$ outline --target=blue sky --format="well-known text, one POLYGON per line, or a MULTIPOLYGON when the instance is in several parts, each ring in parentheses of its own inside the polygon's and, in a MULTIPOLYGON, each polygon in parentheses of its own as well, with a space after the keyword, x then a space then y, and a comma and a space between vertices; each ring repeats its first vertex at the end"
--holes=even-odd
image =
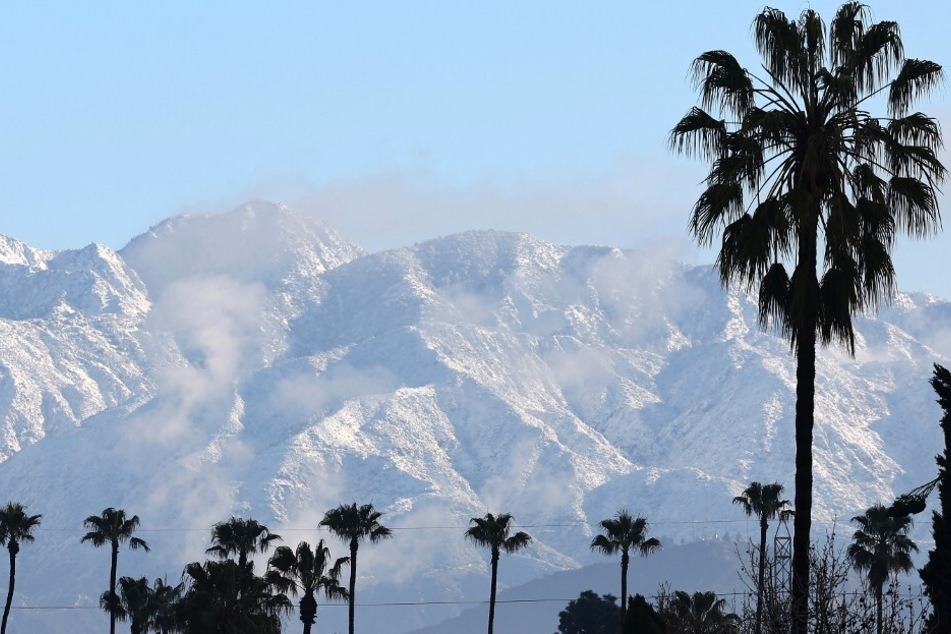
MULTIPOLYGON (((98 241, 117 248, 170 215, 223 211, 253 197, 286 202, 316 214, 368 250, 394 247, 473 228, 527 231, 559 244, 594 243, 630 247, 665 244, 688 262, 710 261, 712 255, 693 246, 685 230, 689 208, 699 194, 704 165, 671 155, 664 146, 668 131, 696 100, 686 75, 691 60, 702 51, 724 47, 748 65, 757 64, 748 28, 762 1, 647 3, 627 1, 411 2, 15 2, 0 8, 0 232, 41 248, 74 248, 98 241)), ((908 55, 951 64, 951 2, 872 2, 875 18, 899 21, 908 55)), ((942 235, 926 243, 901 243, 896 254, 900 286, 951 297, 951 279, 941 273, 950 239, 942 235)), ((951 104, 946 86, 921 108, 949 127, 951 104)), ((824 17, 832 17, 837 2, 811 2, 824 17)), ((776 3, 778 8, 796 16, 808 3, 776 3)))

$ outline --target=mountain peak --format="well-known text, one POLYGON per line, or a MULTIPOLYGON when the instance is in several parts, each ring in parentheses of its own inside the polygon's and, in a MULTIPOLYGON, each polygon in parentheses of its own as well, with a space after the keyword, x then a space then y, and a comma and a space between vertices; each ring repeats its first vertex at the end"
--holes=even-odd
POLYGON ((319 221, 285 205, 261 201, 250 201, 225 214, 207 215, 185 215, 168 219, 132 240, 119 253, 135 268, 153 294, 170 284, 186 278, 223 276, 247 283, 263 283, 268 286, 279 285, 291 277, 313 277, 365 254, 362 249, 319 221))
POLYGON ((0 264, 15 265, 39 268, 42 268, 45 264, 55 253, 55 251, 35 249, 18 240, 6 236, 0 235, 0 264))

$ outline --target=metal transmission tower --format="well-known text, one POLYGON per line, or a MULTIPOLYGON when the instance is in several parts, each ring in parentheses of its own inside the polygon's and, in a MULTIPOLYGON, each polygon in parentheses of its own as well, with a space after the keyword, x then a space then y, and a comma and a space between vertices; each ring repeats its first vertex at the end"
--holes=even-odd
POLYGON ((781 514, 774 537, 774 586, 779 597, 788 597, 791 586, 791 564, 792 542, 788 522, 789 514, 781 514))

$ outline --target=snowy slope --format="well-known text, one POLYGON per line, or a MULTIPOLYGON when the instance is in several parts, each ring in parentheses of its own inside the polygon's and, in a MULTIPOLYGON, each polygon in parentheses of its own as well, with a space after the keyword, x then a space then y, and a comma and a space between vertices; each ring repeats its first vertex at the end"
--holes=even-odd
MULTIPOLYGON (((277 529, 289 543, 326 537, 340 555, 344 546, 314 528, 325 510, 344 501, 372 501, 396 530, 394 539, 360 552, 361 601, 459 601, 484 596, 486 556, 461 538, 470 517, 507 510, 536 538, 534 547, 506 560, 505 586, 599 560, 589 552, 592 525, 623 507, 649 516, 656 534, 677 541, 756 531, 729 500, 752 480, 792 482, 794 366, 787 342, 758 328, 755 306, 742 291, 723 291, 709 268, 688 268, 654 253, 551 245, 526 235, 490 232, 465 233, 383 253, 367 254, 329 228, 278 204, 251 203, 226 215, 172 218, 135 239, 118 254, 99 246, 59 253, 37 251, 8 238, 0 242, 0 396, 5 404, 0 476, 10 497, 45 515, 37 545, 24 548, 19 600, 28 605, 80 606, 67 614, 92 629, 105 619, 94 606, 108 575, 108 556, 79 543, 82 518, 111 505, 139 514, 153 553, 122 553, 119 574, 178 577, 184 563, 202 558, 211 524, 233 514, 251 515, 277 529)), ((860 318, 856 356, 830 349, 819 353, 816 443, 816 519, 818 529, 934 477, 938 413, 928 381, 933 361, 948 363, 947 303, 924 295, 903 295, 877 318, 860 318)), ((367 607, 360 617, 371 630, 408 631, 457 613, 458 605, 367 607)), ((327 631, 341 623, 346 611, 326 609, 327 631)), ((55 618, 55 611, 19 612, 16 619, 55 618)))

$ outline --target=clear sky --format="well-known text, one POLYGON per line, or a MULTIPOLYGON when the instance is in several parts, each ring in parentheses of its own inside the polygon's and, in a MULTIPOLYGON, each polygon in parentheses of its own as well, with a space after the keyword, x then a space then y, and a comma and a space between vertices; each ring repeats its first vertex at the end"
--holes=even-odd
MULTIPOLYGON (((671 155, 665 147, 668 131, 697 99, 685 75, 693 57, 706 50, 723 47, 747 65, 756 65, 749 25, 764 3, 752 0, 661 2, 552 0, 363 2, 285 1, 7 2, 0 9, 0 232, 40 248, 76 248, 95 241, 117 248, 170 215, 223 211, 253 197, 285 202, 320 215, 340 232, 373 252, 472 228, 526 231, 553 242, 637 247, 664 242, 689 262, 711 262, 712 254, 695 249, 685 231, 689 209, 699 194, 704 165, 671 155)), ((951 65, 951 1, 872 1, 874 18, 899 21, 908 55, 951 65)), ((896 253, 900 287, 951 297, 949 235, 921 243, 903 242, 896 253)), ((951 129, 951 100, 946 86, 920 107, 951 129)), ((830 20, 838 2, 776 2, 775 6, 794 16, 810 5, 830 20)), ((943 197, 945 216, 951 218, 949 198, 943 197)))

